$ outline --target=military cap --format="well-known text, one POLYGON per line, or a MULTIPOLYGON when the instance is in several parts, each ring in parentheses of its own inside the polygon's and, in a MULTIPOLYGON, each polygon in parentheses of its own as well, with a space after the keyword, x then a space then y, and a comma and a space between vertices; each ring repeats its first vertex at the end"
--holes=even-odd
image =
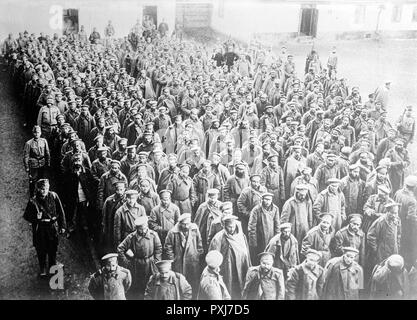
POLYGON ((190 219, 191 221, 191 213, 184 213, 180 215, 178 219, 178 222, 182 222, 183 220, 190 219))
POLYGON ((126 186, 126 183, 123 181, 118 180, 112 183, 114 184, 111 184, 115 187, 120 184, 121 184, 125 186, 126 186))
POLYGON ((299 145, 294 145, 290 147, 292 148, 290 149, 295 150, 301 150, 302 147, 299 145))
POLYGON ((54 102, 54 99, 52 97, 48 97, 47 100, 47 102, 54 102))
POLYGON ((341 180, 336 178, 331 178, 327 180, 327 185, 334 184, 340 184, 341 182, 341 180))
POLYGON ((111 125, 105 126, 104 129, 107 130, 114 129, 115 126, 113 124, 111 125))
POLYGON ((49 179, 40 179, 36 182, 36 186, 39 188, 46 186, 44 185, 49 185, 49 179))
POLYGON ((307 167, 305 167, 301 169, 301 173, 312 173, 312 168, 305 166, 307 167))
POLYGON ((167 267, 171 267, 173 260, 160 260, 155 263, 156 266, 159 270, 164 268, 167 267))
POLYGON ((327 154, 327 158, 335 158, 336 156, 337 155, 333 152, 328 152, 327 154))
POLYGON ((353 247, 342 247, 342 249, 344 253, 349 252, 353 252, 357 254, 359 253, 359 250, 353 247))
POLYGON ((250 181, 251 180, 255 177, 260 177, 261 179, 261 175, 256 173, 254 175, 253 173, 250 177, 250 181))
POLYGON ((134 222, 135 226, 138 226, 147 225, 148 221, 148 217, 145 215, 144 216, 138 217, 134 222))
POLYGON ((221 157, 221 154, 216 152, 214 152, 213 151, 212 156, 216 156, 221 157))
POLYGON ((41 127, 37 125, 34 125, 33 130, 32 128, 32 132, 34 132, 41 131, 41 127))
POLYGON ((137 146, 135 145, 129 145, 131 146, 127 146, 126 149, 136 149, 137 146))
POLYGON ((159 192, 160 197, 161 196, 165 193, 173 194, 172 193, 172 191, 168 189, 164 189, 160 191, 159 192))
POLYGON ((334 217, 333 213, 327 212, 323 212, 319 214, 319 218, 322 219, 327 216, 329 216, 333 218, 334 218, 334 217))
POLYGON ((99 134, 92 140, 96 141, 101 138, 104 138, 103 135, 99 134))
POLYGON ((404 183, 405 185, 410 187, 412 188, 417 186, 417 176, 415 175, 410 175, 405 178, 404 183))
POLYGON ((297 125, 300 123, 297 121, 292 121, 291 120, 290 125, 297 125))
POLYGON ((316 111, 316 114, 323 114, 324 112, 325 111, 320 108, 319 107, 316 111))
POLYGON ((240 166, 245 167, 245 163, 242 161, 240 161, 236 163, 235 166, 236 167, 240 166))
POLYGON ((221 206, 221 210, 233 209, 233 203, 229 201, 225 201, 227 202, 223 202, 221 206))
POLYGON ((222 264, 223 260, 223 256, 222 255, 219 251, 215 250, 212 250, 208 252, 205 258, 205 260, 207 264, 210 268, 214 269, 218 267, 222 264))
POLYGON ((113 161, 112 159, 110 163, 112 164, 116 164, 120 167, 121 164, 120 161, 113 159, 113 161))
POLYGON ((313 249, 308 249, 305 255, 306 257, 311 256, 313 256, 317 258, 317 259, 321 259, 322 255, 321 252, 318 251, 313 249))
POLYGON ((378 165, 375 170, 378 172, 379 171, 383 169, 387 169, 387 165, 378 165))
POLYGON ((307 190, 309 189, 307 185, 305 184, 300 184, 296 185, 295 189, 298 190, 307 190))
POLYGON ((402 205, 399 203, 394 202, 390 202, 384 205, 386 206, 383 206, 387 209, 394 207, 398 207, 402 205))
POLYGON ((145 151, 142 151, 138 152, 139 157, 140 156, 144 156, 148 157, 149 153, 148 155, 148 152, 145 151))
POLYGON ((97 151, 100 152, 107 152, 108 150, 109 149, 105 146, 104 146, 97 148, 97 151))
POLYGON ((272 154, 268 156, 267 160, 269 161, 273 161, 274 158, 278 159, 278 155, 276 154, 272 154))
POLYGON ((127 138, 121 138, 118 142, 118 144, 127 144, 127 140, 128 142, 127 138))
POLYGON ((349 166, 349 170, 354 170, 358 168, 359 168, 359 164, 357 163, 353 163, 355 164, 350 164, 349 166))
POLYGON ((267 192, 264 193, 260 196, 263 198, 267 197, 271 197, 272 199, 273 195, 274 194, 267 192))
POLYGON ((222 222, 235 220, 239 219, 234 215, 232 214, 227 214, 225 215, 221 218, 222 222))
POLYGON ((116 253, 111 253, 104 255, 101 259, 101 261, 104 261, 102 262, 115 258, 117 259, 118 258, 118 254, 116 253))
POLYGON ((386 262, 389 268, 392 269, 402 269, 404 266, 404 260, 402 256, 397 254, 394 254, 389 257, 388 258, 386 262))
POLYGON ((191 151, 195 151, 200 150, 200 147, 196 145, 195 145, 191 147, 191 151))
POLYGON ((149 130, 145 130, 143 134, 144 136, 147 135, 153 135, 153 132, 149 130))
POLYGON ((190 168, 191 167, 190 164, 189 165, 186 161, 184 164, 183 162, 180 166, 181 170, 183 167, 187 167, 190 168))
POLYGON ((215 195, 219 194, 219 190, 215 188, 210 188, 212 189, 208 189, 207 192, 208 195, 215 195))
POLYGON ((68 133, 69 135, 71 134, 75 134, 78 132, 76 131, 71 127, 68 133))
POLYGON ((391 190, 385 185, 380 185, 376 188, 386 194, 389 194, 391 190))
POLYGON ((285 229, 290 228, 291 230, 292 224, 288 222, 284 223, 283 223, 279 225, 279 229, 285 229))
POLYGON ((266 252, 262 252, 257 255, 260 261, 263 258, 261 257, 268 256, 269 256, 273 258, 273 259, 275 258, 275 254, 274 253, 265 251, 266 252))
POLYGON ((129 189, 131 190, 127 190, 125 194, 127 195, 125 196, 134 196, 139 194, 137 190, 129 189))
POLYGON ((350 214, 348 218, 349 220, 349 222, 355 222, 353 221, 362 222, 362 215, 358 214, 350 214))

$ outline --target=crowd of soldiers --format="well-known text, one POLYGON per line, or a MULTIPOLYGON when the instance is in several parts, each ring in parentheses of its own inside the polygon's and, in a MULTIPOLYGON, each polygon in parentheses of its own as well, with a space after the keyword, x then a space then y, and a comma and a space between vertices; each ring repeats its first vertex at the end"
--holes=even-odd
POLYGON ((304 76, 297 75, 292 55, 283 47, 277 56, 261 47, 244 48, 228 40, 210 53, 204 44, 163 33, 150 34, 133 27, 134 36, 107 40, 104 45, 95 37, 37 36, 24 32, 16 40, 10 35, 5 44, 10 75, 25 113, 27 128, 33 128, 33 137, 24 146, 24 166, 28 174, 31 197, 23 218, 31 223, 42 276, 47 276, 46 258, 50 267, 55 264, 59 233, 73 239, 74 233, 83 232, 92 239, 102 258, 103 267, 91 277, 89 289, 95 299, 324 299, 405 298, 415 297, 417 246, 417 176, 406 171, 410 163, 408 150, 415 136, 415 122, 411 106, 407 106, 395 124, 387 120, 390 80, 363 100, 358 87, 350 87, 338 73, 338 57, 334 47, 324 67, 314 49, 307 56, 304 76))

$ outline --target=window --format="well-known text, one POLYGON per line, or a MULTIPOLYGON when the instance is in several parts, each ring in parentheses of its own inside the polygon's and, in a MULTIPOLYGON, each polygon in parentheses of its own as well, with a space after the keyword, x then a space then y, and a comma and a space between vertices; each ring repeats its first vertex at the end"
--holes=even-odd
POLYGON ((392 22, 400 22, 401 20, 402 8, 403 7, 399 5, 395 5, 392 10, 392 22))
POLYGON ((365 18, 366 6, 362 5, 357 5, 355 9, 355 24, 363 24, 365 20, 365 18))
POLYGON ((413 11, 412 18, 412 22, 417 22, 417 6, 414 6, 413 11))

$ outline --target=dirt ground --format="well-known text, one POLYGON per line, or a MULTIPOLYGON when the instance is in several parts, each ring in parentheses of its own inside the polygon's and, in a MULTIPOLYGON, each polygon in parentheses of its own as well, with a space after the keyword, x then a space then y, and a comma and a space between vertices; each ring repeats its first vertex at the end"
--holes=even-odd
MULTIPOLYGON (((22 152, 24 144, 30 136, 23 126, 23 115, 12 92, 7 75, 0 71, 0 178, 0 190, 2 197, 0 204, 0 271, 0 299, 91 299, 86 288, 88 277, 95 270, 85 245, 78 244, 73 240, 61 239, 58 256, 58 260, 65 265, 65 290, 61 292, 52 292, 48 287, 48 283, 37 278, 38 268, 35 251, 32 245, 31 231, 27 223, 23 220, 22 215, 28 199, 27 177, 22 164, 22 152)), ((314 44, 324 64, 327 60, 328 54, 333 45, 337 45, 340 65, 339 74, 346 76, 351 85, 359 85, 364 98, 387 78, 393 80, 392 84, 389 117, 392 121, 398 118, 406 104, 417 106, 417 92, 415 86, 417 82, 417 40, 384 40, 378 43, 371 40, 364 41, 343 41, 328 43, 323 42, 314 44)), ((306 55, 312 44, 288 43, 289 52, 294 53, 298 74, 302 74, 306 55)), ((416 172, 417 142, 408 149, 413 160, 412 171, 416 172)))

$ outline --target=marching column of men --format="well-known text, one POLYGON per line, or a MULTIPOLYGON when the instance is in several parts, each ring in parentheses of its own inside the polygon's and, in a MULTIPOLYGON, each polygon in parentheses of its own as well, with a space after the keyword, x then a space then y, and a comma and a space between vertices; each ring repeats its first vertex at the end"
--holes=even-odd
POLYGON ((55 264, 60 232, 75 242, 74 234, 80 232, 91 238, 103 259, 103 267, 92 276, 89 289, 95 299, 318 299, 401 298, 416 297, 417 269, 417 175, 409 172, 410 160, 408 150, 415 136, 415 118, 409 105, 394 124, 386 120, 387 99, 391 81, 387 81, 364 101, 357 87, 349 88, 344 78, 337 75, 336 50, 332 50, 327 69, 322 67, 317 51, 313 51, 307 56, 305 76, 300 78, 285 47, 279 57, 265 58, 265 51, 260 45, 247 50, 230 41, 222 44, 211 57, 207 48, 199 43, 163 33, 146 32, 137 24, 127 39, 115 39, 113 26, 107 31, 104 47, 95 29, 89 43, 85 34, 49 38, 22 33, 16 41, 10 34, 5 45, 10 78, 21 98, 27 126, 33 129, 33 137, 25 144, 23 162, 28 175, 31 195, 24 218, 31 223, 42 276, 46 276, 46 257, 50 266, 55 264), (55 191, 49 191, 49 180, 55 191))

